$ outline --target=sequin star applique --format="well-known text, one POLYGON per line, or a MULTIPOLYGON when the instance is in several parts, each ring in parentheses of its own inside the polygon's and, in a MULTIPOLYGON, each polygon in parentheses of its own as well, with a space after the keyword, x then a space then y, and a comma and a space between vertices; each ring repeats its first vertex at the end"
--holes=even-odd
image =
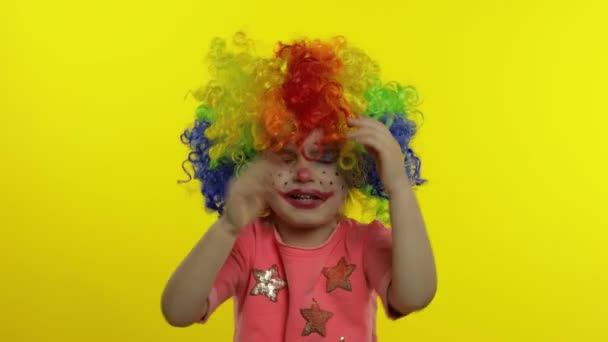
POLYGON ((313 299, 313 303, 309 309, 299 309, 302 315, 306 321, 306 324, 302 332, 302 336, 307 336, 313 333, 317 333, 325 338, 326 332, 326 322, 333 316, 333 312, 325 311, 321 310, 320 305, 313 299))
POLYGON ((255 286, 251 290, 250 294, 254 296, 260 295, 264 295, 273 302, 277 301, 278 292, 286 286, 285 280, 279 278, 277 265, 273 265, 267 270, 253 269, 252 272, 256 282, 255 286))
POLYGON ((352 274, 356 267, 354 264, 348 264, 345 258, 343 256, 339 261, 336 266, 330 268, 324 267, 322 271, 323 275, 327 278, 326 291, 331 292, 337 288, 341 288, 348 291, 352 291, 352 288, 349 277, 352 274))

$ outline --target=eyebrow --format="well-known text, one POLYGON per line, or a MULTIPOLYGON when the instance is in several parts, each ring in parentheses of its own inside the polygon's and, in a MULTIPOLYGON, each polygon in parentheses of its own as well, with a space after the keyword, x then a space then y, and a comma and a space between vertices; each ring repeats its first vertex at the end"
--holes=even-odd
POLYGON ((335 143, 329 143, 331 144, 324 145, 323 148, 325 150, 339 150, 340 148, 339 144, 335 143))
POLYGON ((296 153, 297 151, 297 149, 293 147, 284 147, 278 151, 276 152, 279 153, 287 153, 285 152, 296 153))

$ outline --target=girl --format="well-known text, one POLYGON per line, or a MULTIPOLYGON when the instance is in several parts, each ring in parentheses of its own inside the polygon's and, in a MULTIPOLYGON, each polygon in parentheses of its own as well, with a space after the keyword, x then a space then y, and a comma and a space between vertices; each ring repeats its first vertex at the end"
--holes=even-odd
POLYGON ((389 318, 396 319, 426 307, 435 295, 436 275, 433 255, 413 188, 427 181, 419 178, 420 162, 408 145, 416 130, 416 124, 410 118, 417 114, 415 89, 394 83, 381 84, 377 65, 359 49, 348 46, 341 36, 327 42, 300 40, 289 44, 279 43, 274 57, 266 59, 253 56, 251 41, 240 33, 235 36, 236 52, 229 52, 223 39, 213 40, 209 55, 213 80, 195 94, 201 101, 194 127, 184 132, 181 140, 193 149, 188 159, 200 181, 207 208, 218 211, 220 215, 171 276, 162 295, 162 313, 170 325, 181 327, 206 322, 218 305, 233 296, 235 320, 234 341, 375 341, 376 300, 378 295, 389 318), (372 222, 363 223, 343 215, 348 206, 360 209, 372 222))

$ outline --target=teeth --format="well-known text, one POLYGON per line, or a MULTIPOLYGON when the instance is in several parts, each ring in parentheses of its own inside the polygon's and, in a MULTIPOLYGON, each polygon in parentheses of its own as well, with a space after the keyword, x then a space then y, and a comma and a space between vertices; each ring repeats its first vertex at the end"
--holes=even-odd
POLYGON ((316 196, 306 195, 301 195, 297 194, 295 195, 291 195, 292 198, 299 199, 306 199, 310 200, 313 199, 317 199, 317 197, 316 196))

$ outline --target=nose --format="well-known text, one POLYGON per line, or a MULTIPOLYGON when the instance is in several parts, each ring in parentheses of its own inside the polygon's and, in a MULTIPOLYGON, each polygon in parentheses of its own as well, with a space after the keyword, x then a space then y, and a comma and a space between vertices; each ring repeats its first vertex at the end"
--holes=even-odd
POLYGON ((309 182, 313 180, 312 173, 310 169, 306 167, 299 167, 296 171, 296 181, 306 183, 304 182, 309 182))

